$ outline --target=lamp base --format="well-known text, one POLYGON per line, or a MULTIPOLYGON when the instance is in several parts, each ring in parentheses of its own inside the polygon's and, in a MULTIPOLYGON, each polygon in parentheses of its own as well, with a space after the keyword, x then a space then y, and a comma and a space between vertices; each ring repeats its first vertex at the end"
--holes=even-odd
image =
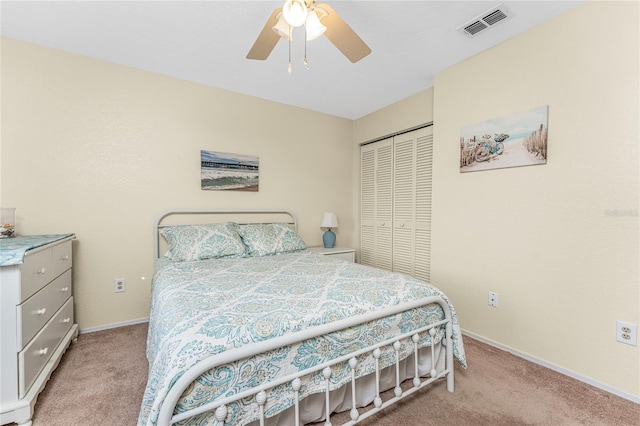
POLYGON ((323 238, 324 248, 333 248, 335 244, 336 237, 335 233, 330 230, 332 229, 329 229, 323 234, 323 238))

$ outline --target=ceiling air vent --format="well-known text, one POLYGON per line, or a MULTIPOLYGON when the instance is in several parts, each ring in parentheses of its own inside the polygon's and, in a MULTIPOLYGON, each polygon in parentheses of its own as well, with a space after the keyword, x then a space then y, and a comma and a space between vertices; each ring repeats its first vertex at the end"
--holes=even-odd
POLYGON ((488 10, 480 15, 457 28, 458 31, 460 31, 469 36, 473 36, 508 17, 508 12, 502 3, 488 10))

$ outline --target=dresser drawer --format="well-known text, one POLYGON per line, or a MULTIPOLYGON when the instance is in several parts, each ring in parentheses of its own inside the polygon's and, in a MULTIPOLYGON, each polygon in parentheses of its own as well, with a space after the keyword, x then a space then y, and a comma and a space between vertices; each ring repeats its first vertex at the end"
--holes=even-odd
POLYGON ((52 259, 52 248, 48 248, 31 254, 28 252, 24 259, 24 263, 20 265, 21 279, 21 303, 43 287, 55 277, 54 275, 52 259))
POLYGON ((17 345, 18 351, 22 349, 36 334, 68 299, 72 295, 71 278, 71 269, 67 271, 33 295, 23 303, 17 307, 18 322, 17 345))
POLYGON ((52 249, 52 265, 53 277, 57 277, 72 267, 72 241, 66 241, 66 242, 56 245, 52 249))
POLYGON ((25 256, 24 263, 20 265, 21 277, 21 301, 24 301, 54 279, 72 266, 72 241, 67 241, 48 248, 25 256))
POLYGON ((54 352, 57 347, 74 323, 73 306, 73 297, 71 297, 27 346, 23 351, 19 352, 18 357, 19 379, 19 398, 23 398, 28 391, 42 369, 54 352))

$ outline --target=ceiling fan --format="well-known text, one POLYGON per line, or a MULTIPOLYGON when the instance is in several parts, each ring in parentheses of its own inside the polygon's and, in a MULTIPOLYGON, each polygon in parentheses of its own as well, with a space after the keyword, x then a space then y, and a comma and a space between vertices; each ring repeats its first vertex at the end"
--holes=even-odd
POLYGON ((324 34, 351 62, 355 63, 371 53, 371 49, 367 45, 339 15, 328 4, 317 4, 315 0, 285 0, 284 6, 275 9, 271 14, 253 46, 247 55, 247 59, 264 60, 268 57, 281 37, 291 41, 292 37, 292 28, 303 25, 305 26, 305 42, 312 40, 324 34))

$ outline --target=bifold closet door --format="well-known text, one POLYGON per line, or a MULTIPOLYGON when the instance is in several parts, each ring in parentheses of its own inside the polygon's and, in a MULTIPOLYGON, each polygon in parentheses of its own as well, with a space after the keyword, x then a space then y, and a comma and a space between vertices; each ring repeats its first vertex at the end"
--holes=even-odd
POLYGON ((430 277, 431 231, 431 205, 432 127, 426 127, 361 147, 361 263, 407 274, 428 281, 430 277))
POLYGON ((392 241, 393 165, 393 138, 371 144, 361 147, 361 248, 360 263, 389 270, 392 270, 392 241))
POLYGON ((396 136, 394 140, 394 177, 393 200, 393 255, 392 270, 410 275, 428 281, 430 277, 431 231, 431 188, 432 144, 433 140, 432 126, 396 136))
POLYGON ((415 139, 412 132, 394 137, 393 214, 393 255, 392 270, 413 276, 414 268, 414 260, 413 256, 415 243, 414 239, 415 205, 416 198, 415 189, 416 157, 415 152, 416 148, 415 139))

